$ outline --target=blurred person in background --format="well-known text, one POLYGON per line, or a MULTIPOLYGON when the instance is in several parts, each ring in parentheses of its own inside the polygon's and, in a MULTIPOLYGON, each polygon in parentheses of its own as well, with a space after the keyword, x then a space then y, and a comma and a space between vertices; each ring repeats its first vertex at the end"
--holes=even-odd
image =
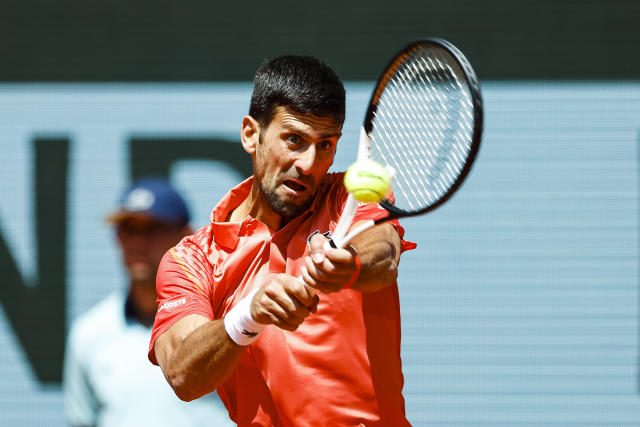
POLYGON ((129 282, 126 292, 114 292, 74 322, 69 333, 65 355, 63 383, 67 416, 74 426, 160 426, 233 425, 216 394, 210 394, 196 402, 184 403, 177 398, 159 368, 148 364, 147 348, 156 311, 156 274, 161 259, 166 251, 192 232, 189 222, 190 214, 185 201, 164 178, 145 178, 133 183, 122 196, 119 209, 108 217, 108 222, 113 224, 129 282))

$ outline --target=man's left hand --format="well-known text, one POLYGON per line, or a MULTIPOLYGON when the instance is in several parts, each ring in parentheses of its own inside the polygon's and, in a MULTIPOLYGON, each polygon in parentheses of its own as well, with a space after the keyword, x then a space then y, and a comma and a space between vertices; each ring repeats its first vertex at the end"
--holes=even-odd
POLYGON ((349 283, 357 272, 356 256, 357 256, 355 249, 350 246, 343 248, 333 248, 325 249, 325 245, 328 241, 328 238, 319 233, 311 237, 309 243, 309 254, 305 259, 305 268, 302 269, 302 278, 307 285, 320 291, 326 294, 341 291, 347 283, 349 283))

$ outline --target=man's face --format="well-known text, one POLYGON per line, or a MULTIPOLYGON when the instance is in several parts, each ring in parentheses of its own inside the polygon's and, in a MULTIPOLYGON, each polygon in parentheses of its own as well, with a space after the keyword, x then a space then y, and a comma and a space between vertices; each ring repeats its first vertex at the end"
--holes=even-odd
POLYGON ((326 174, 333 161, 342 125, 331 118, 293 112, 284 107, 278 107, 273 119, 262 133, 261 139, 256 148, 254 170, 260 190, 273 210, 285 219, 291 219, 307 209, 312 202, 320 183, 326 174))
POLYGON ((117 235, 122 251, 123 262, 127 268, 131 282, 146 282, 150 284, 155 284, 155 279, 160 262, 165 252, 176 244, 186 234, 185 227, 169 224, 142 218, 131 218, 123 221, 117 225, 117 235))

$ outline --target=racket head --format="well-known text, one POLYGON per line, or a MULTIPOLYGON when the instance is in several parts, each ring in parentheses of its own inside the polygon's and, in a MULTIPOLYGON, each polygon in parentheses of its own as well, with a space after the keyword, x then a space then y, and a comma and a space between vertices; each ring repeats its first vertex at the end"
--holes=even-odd
POLYGON ((461 186, 468 174, 479 150, 483 126, 483 110, 481 92, 476 74, 465 56, 450 42, 437 38, 426 38, 412 42, 395 55, 380 77, 370 100, 363 126, 365 132, 368 136, 367 147, 361 147, 365 156, 390 168, 395 174, 392 184, 395 199, 381 201, 380 205, 390 212, 388 219, 424 214, 444 204, 461 186))

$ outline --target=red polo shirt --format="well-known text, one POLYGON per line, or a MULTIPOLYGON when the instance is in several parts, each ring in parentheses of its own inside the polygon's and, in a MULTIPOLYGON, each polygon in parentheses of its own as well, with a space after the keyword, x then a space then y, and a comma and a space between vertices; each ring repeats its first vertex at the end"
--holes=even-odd
MULTIPOLYGON (((395 284, 377 292, 365 294, 349 289, 328 295, 321 294, 317 312, 308 317, 294 333, 269 325, 256 341, 248 347, 231 376, 217 389, 233 420, 241 426, 409 426, 405 416, 400 351, 400 319, 398 290, 395 284)), ((348 195, 342 184, 343 174, 327 174, 310 209, 278 231, 273 231, 256 219, 248 217, 243 222, 226 222, 229 213, 248 196, 252 183, 251 177, 230 191, 213 210, 210 223, 182 241, 165 255, 160 266, 157 279, 158 309, 149 349, 149 359, 157 365, 153 348, 156 339, 179 319, 190 314, 199 314, 211 319, 220 319, 244 296, 263 283, 269 273, 285 273, 298 277, 307 252, 307 237, 314 231, 334 230, 348 195)), ((386 215, 375 203, 358 207, 355 220, 373 219, 386 215)), ((415 244, 403 240, 403 250, 415 248, 415 244)), ((404 231, 398 223, 393 222, 402 238, 404 231)))

